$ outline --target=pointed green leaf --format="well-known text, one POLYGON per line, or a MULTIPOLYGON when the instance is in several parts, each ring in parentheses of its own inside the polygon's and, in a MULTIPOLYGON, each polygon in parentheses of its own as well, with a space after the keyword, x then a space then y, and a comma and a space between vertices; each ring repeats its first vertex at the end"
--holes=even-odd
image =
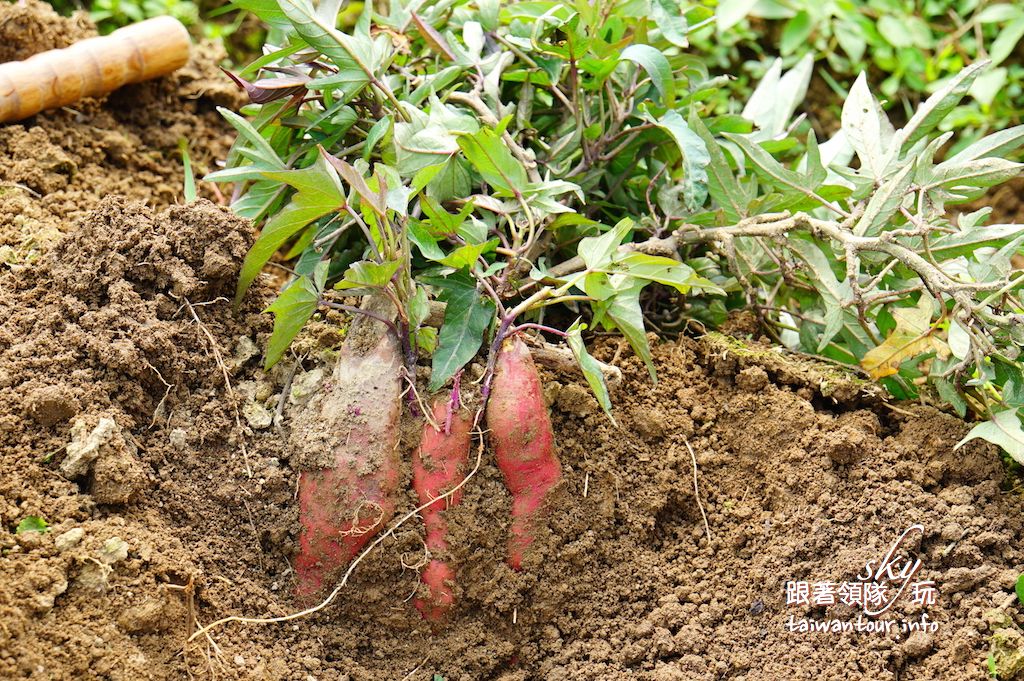
POLYGON ((365 260, 352 263, 346 272, 344 278, 335 285, 335 289, 342 290, 364 288, 381 288, 387 285, 401 264, 398 260, 381 263, 365 260))
POLYGON ((981 71, 991 62, 983 61, 974 63, 962 70, 920 105, 906 126, 897 133, 899 144, 904 150, 935 129, 938 125, 956 106, 966 94, 981 71))
POLYGON ((1000 447, 1015 460, 1019 463, 1024 464, 1024 431, 1021 427, 1021 422, 1016 409, 1009 409, 994 414, 992 419, 978 424, 956 445, 957 449, 973 439, 981 438, 1000 447))
POLYGON ((687 210, 694 211, 703 205, 708 193, 708 178, 707 167, 712 159, 702 137, 690 129, 683 118, 676 111, 668 111, 661 119, 652 121, 661 129, 668 133, 678 147, 683 157, 684 179, 684 203, 687 210))
MULTIPOLYGON (((266 311, 274 313, 275 317, 273 331, 267 347, 264 369, 269 370, 281 357, 295 337, 317 309, 320 298, 320 290, 317 284, 312 278, 304 276, 295 281, 279 295, 266 311)), ((326 263, 320 265, 321 277, 326 275, 326 263)))
POLYGON ((645 70, 650 78, 652 83, 661 96, 663 103, 669 107, 673 106, 675 98, 675 83, 671 66, 668 60, 662 52, 652 46, 643 44, 633 44, 624 49, 620 56, 620 61, 629 61, 637 64, 645 70))
POLYGON ((735 223, 747 215, 747 200, 721 148, 694 110, 689 118, 689 126, 703 141, 709 157, 708 172, 708 191, 714 201, 722 210, 728 223, 735 223))
POLYGON ((526 171, 519 162, 511 153, 498 133, 488 128, 482 128, 475 133, 459 135, 458 144, 466 158, 488 185, 509 195, 513 195, 528 182, 526 171))
POLYGON ((586 329, 586 324, 581 324, 578 320, 567 331, 567 342, 587 382, 601 407, 614 425, 618 426, 612 414, 612 407, 607 386, 604 375, 598 363, 589 353, 582 339, 582 331, 586 329))
POLYGON ((610 264, 617 249, 633 226, 632 220, 624 219, 617 224, 614 228, 597 237, 588 237, 581 240, 576 251, 588 269, 593 270, 605 268, 610 264))
POLYGON ((854 233, 858 236, 875 236, 886 228, 891 218, 898 212, 906 197, 908 190, 913 183, 916 164, 912 161, 904 166, 901 170, 883 183, 871 196, 861 218, 854 227, 854 233))
POLYGON ((444 322, 440 330, 437 347, 433 356, 431 377, 428 389, 432 392, 438 390, 460 369, 474 357, 482 344, 483 334, 494 316, 493 303, 488 299, 481 297, 473 280, 467 276, 451 276, 439 282, 435 280, 430 283, 445 285, 439 298, 446 303, 444 322))

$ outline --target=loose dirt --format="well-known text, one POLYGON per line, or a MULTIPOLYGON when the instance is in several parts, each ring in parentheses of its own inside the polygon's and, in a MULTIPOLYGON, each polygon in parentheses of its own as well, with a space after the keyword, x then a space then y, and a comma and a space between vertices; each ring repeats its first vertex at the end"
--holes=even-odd
MULTIPOLYGON (((238 106, 240 93, 216 70, 224 51, 207 44, 194 45, 191 62, 170 77, 126 87, 101 100, 87 99, 60 110, 46 112, 14 124, 0 125, 0 266, 16 267, 32 261, 52 247, 72 221, 97 206, 102 197, 115 193, 160 208, 173 204, 182 194, 184 175, 179 140, 187 140, 198 177, 213 168, 214 159, 223 158, 233 138, 214 106, 238 106)), ((39 0, 21 0, 13 5, 0 1, 0 62, 26 58, 35 52, 67 46, 78 39, 96 34, 95 28, 83 12, 64 19, 39 0)))
MULTIPOLYGON (((0 226, 17 225, 16 239, 33 239, 32 256, 0 271, 0 679, 243 679, 454 680, 951 679, 984 678, 991 640, 1008 643, 995 658, 1008 671, 1020 617, 1011 593, 1024 561, 1019 545, 1024 507, 993 446, 975 443, 954 450, 969 424, 928 407, 885 404, 869 384, 836 368, 782 355, 752 339, 716 335, 655 345, 659 382, 613 337, 595 343, 595 357, 621 366, 624 378, 613 394, 619 429, 610 424, 578 376, 544 372, 564 474, 549 523, 521 573, 505 566, 510 500, 488 449, 459 506, 447 512, 453 546, 446 559, 459 570, 456 605, 446 626, 433 634, 411 605, 424 555, 420 522, 405 523, 360 565, 336 602, 310 617, 274 625, 227 624, 187 644, 196 627, 226 615, 279 616, 295 611, 291 566, 298 529, 293 420, 329 373, 343 338, 342 316, 316 320, 297 342, 296 351, 267 374, 260 367, 269 328, 267 282, 259 282, 236 313, 229 302, 253 229, 210 201, 180 207, 175 125, 191 120, 193 154, 210 163, 229 143, 205 95, 181 98, 181 80, 159 82, 86 106, 84 118, 64 110, 0 129, 4 181, 32 185, 0 195, 0 226), (786 582, 852 582, 915 522, 924 527, 906 546, 923 562, 915 580, 934 580, 939 599, 925 608, 904 596, 880 621, 918 621, 926 613, 936 632, 788 632, 789 620, 857 622, 856 608, 786 604, 786 582), (97 140, 105 135, 133 141, 118 163, 97 140), (47 154, 70 160, 77 170, 69 174, 37 162, 47 154), (49 532, 15 532, 30 515, 47 520, 49 532)), ((396 517, 417 505, 409 490, 396 517)), ((80 24, 50 17, 69 31, 80 24)))

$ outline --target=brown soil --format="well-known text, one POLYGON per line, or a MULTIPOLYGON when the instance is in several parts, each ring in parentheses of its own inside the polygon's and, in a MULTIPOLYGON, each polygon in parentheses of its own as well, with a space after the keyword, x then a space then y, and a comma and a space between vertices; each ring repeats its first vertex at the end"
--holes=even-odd
MULTIPOLYGON (((216 71, 223 52, 207 44, 194 46, 192 61, 172 76, 124 88, 102 100, 84 100, 61 110, 46 112, 15 124, 0 125, 0 267, 24 265, 45 252, 58 240, 71 221, 93 209, 105 195, 115 194, 139 200, 158 208, 169 206, 182 197, 184 175, 178 140, 190 140, 190 152, 198 177, 212 169, 214 159, 223 158, 233 137, 214 107, 238 105, 238 91, 216 71)), ((39 0, 25 0, 12 4, 0 1, 0 62, 25 58, 38 51, 66 46, 75 40, 95 34, 95 28, 83 13, 64 19, 39 0)))
MULTIPOLYGON (((313 323, 297 344, 306 357, 299 368, 289 359, 265 374, 258 359, 270 330, 265 283, 256 286, 236 315, 228 303, 253 230, 209 201, 178 207, 177 125, 189 127, 194 154, 211 162, 228 143, 205 96, 181 98, 181 79, 148 85, 84 107, 87 113, 56 112, 0 129, 4 181, 32 182, 42 199, 20 189, 0 196, 0 226, 18 224, 19 238, 38 239, 34 257, 0 273, 0 679, 246 679, 453 680, 948 679, 982 678, 995 624, 999 640, 1020 640, 1016 628, 986 613, 1000 605, 1019 622, 1017 608, 1006 601, 1024 561, 1017 539, 1024 530, 1024 506, 1018 493, 1003 491, 1005 473, 994 447, 977 443, 953 450, 969 426, 926 406, 885 406, 875 389, 833 367, 787 357, 759 344, 719 335, 655 346, 658 384, 615 338, 597 342, 596 357, 620 365, 625 378, 613 392, 619 429, 604 417, 578 376, 545 373, 565 481, 522 573, 504 565, 510 500, 488 449, 459 506, 448 511, 452 549, 446 558, 460 570, 456 606, 446 627, 433 634, 411 605, 424 555, 420 521, 406 522, 360 565, 336 601, 311 617, 270 625, 227 624, 187 645, 195 627, 226 615, 281 616, 295 611, 291 562, 297 541, 295 419, 329 371, 343 336, 334 317, 313 323), (924 525, 924 537, 910 547, 924 564, 917 578, 936 581, 939 601, 926 609, 936 633, 798 633, 785 630, 787 619, 856 621, 852 608, 786 605, 786 581, 852 581, 912 523, 924 525), (47 519, 49 532, 14 532, 29 515, 47 519), (119 162, 97 138, 132 140, 119 162)), ((904 598, 881 620, 919 619, 923 609, 904 598)), ((402 496, 397 518, 416 507, 411 490, 402 496)))
MULTIPOLYGON (((452 532, 451 562, 461 568, 457 605, 448 626, 433 636, 409 602, 423 555, 419 523, 410 521, 362 564, 336 604, 291 624, 223 626, 208 641, 185 646, 191 616, 204 623, 227 614, 278 616, 293 611, 291 563, 297 529, 293 451, 267 421, 291 372, 286 364, 265 376, 253 352, 269 332, 259 289, 235 317, 226 302, 252 230, 207 201, 157 214, 139 204, 109 198, 36 265, 0 278, 6 320, 0 326, 0 547, 0 678, 180 679, 192 674, 249 679, 422 679, 601 679, 962 678, 979 677, 990 639, 983 613, 1005 600, 1020 569, 1021 499, 999 491, 1003 471, 994 448, 977 444, 953 452, 967 425, 929 408, 888 409, 857 381, 829 368, 783 361, 769 349, 719 336, 656 346, 660 382, 652 386, 636 357, 619 358, 626 378, 615 394, 619 430, 613 427, 573 376, 546 375, 566 479, 541 542, 521 574, 504 566, 509 500, 488 451, 461 504, 447 514, 452 532), (799 634, 784 630, 786 617, 853 618, 849 608, 786 607, 785 581, 850 581, 912 522, 924 524, 922 577, 937 580, 941 600, 926 612, 940 626, 936 634, 799 634), (46 534, 12 532, 29 515, 43 516, 53 527, 46 534), (687 443, 696 455, 700 496, 713 540, 706 538, 687 443), (222 372, 228 371, 243 415, 239 429, 222 372)), ((328 366, 314 358, 293 378, 290 394, 299 404, 328 366)), ((304 339, 310 349, 340 342, 322 322, 304 339)), ((914 618, 921 609, 902 601, 888 617, 914 618)), ((605 340, 595 354, 610 362, 619 344, 605 340)), ((403 497, 400 514, 415 506, 411 491, 403 497)))

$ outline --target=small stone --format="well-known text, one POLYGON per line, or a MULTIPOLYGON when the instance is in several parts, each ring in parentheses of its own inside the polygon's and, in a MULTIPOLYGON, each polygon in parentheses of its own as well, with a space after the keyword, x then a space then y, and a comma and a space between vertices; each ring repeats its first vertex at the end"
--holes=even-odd
POLYGON ((258 382, 255 387, 253 395, 253 399, 257 402, 265 404, 270 397, 274 395, 274 385, 269 381, 264 380, 258 382))
POLYGON ((299 404, 304 402, 317 391, 324 378, 324 372, 322 368, 316 368, 309 371, 297 374, 293 379, 289 396, 289 402, 292 404, 299 404))
POLYGON ((101 548, 99 557, 102 562, 108 565, 112 565, 127 559, 129 548, 127 543, 119 537, 115 536, 106 541, 101 548))
POLYGON ((95 428, 90 431, 84 420, 76 420, 71 429, 71 441, 66 447, 66 456, 60 467, 63 474, 69 478, 75 478, 83 476, 89 472, 91 465, 100 454, 100 449, 112 438, 117 426, 113 419, 107 418, 100 418, 95 428))
POLYGON ((76 583, 80 588, 86 591, 99 594, 104 593, 107 587, 108 578, 113 570, 107 565, 94 559, 88 559, 80 570, 76 583))
POLYGON ((80 528, 73 528, 55 537, 54 544, 58 551, 65 552, 75 547, 81 542, 85 535, 84 529, 80 528))
POLYGON ((246 663, 245 658, 241 655, 235 655, 233 659, 234 663, 239 667, 245 667, 246 663))
POLYGON ((270 427, 273 421, 273 413, 261 404, 252 401, 244 402, 241 410, 243 416, 250 426, 257 430, 261 430, 270 427))
POLYGON ((140 604, 127 608, 118 619, 118 624, 120 628, 130 634, 154 633, 167 627, 166 616, 166 603, 161 600, 148 599, 140 604))
POLYGON ((181 428, 174 428, 169 435, 169 441, 171 445, 175 450, 182 451, 186 449, 188 445, 187 438, 188 434, 187 431, 181 428))
POLYGON ((27 400, 29 414, 42 426, 48 427, 67 420, 76 414, 79 408, 77 403, 66 388, 62 386, 49 385, 41 387, 33 391, 28 395, 27 400))
POLYGON ((920 658, 930 653, 934 646, 934 638, 932 634, 924 631, 914 631, 907 639, 903 645, 903 651, 908 657, 915 658, 920 658))
POLYGON ((240 336, 235 350, 234 357, 239 363, 244 363, 251 359, 259 354, 259 349, 255 342, 248 336, 240 336))

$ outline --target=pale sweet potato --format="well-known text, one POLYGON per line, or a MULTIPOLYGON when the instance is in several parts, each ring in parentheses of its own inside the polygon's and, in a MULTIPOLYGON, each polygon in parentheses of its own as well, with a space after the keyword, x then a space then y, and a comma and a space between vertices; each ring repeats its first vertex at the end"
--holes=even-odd
MULTIPOLYGON (((293 426, 292 443, 299 452, 300 476, 298 494, 301 535, 295 564, 298 597, 305 599, 315 595, 379 533, 394 514, 400 472, 399 439, 401 350, 395 336, 383 323, 360 317, 353 324, 330 381, 293 426)), ((369 299, 367 306, 378 312, 391 310, 390 303, 369 299)))

